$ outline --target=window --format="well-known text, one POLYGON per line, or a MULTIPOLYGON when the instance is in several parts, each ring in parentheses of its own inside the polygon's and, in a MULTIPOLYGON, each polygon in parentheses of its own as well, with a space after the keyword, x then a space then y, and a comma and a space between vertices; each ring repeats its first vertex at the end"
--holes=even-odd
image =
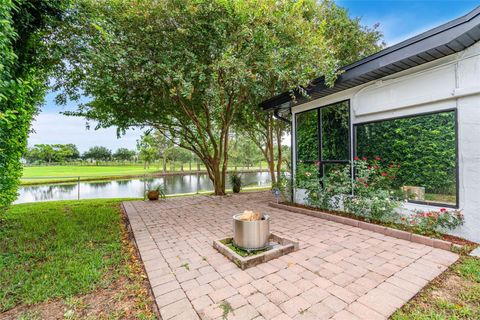
POLYGON ((341 103, 328 106, 320 109, 321 121, 321 133, 322 151, 321 155, 323 160, 349 160, 349 108, 348 103, 345 102, 341 103))
POLYGON ((296 114, 296 126, 297 174, 297 179, 302 179, 303 175, 315 174, 315 177, 321 177, 334 167, 336 168, 350 164, 350 109, 348 100, 296 114))
POLYGON ((318 109, 309 111, 298 114, 296 119, 297 131, 297 160, 304 161, 315 161, 319 160, 318 147, 318 109))
POLYGON ((402 192, 406 199, 414 202, 453 206, 457 206, 457 152, 456 115, 455 111, 442 112, 381 121, 355 125, 356 143, 356 156, 371 158, 379 156, 384 163, 400 165, 396 178, 391 186, 402 192))

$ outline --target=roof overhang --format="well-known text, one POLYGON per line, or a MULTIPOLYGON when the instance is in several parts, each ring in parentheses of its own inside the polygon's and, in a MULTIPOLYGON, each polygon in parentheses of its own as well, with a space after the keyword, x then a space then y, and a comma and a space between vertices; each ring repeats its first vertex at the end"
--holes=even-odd
POLYGON ((304 89, 308 97, 298 89, 294 89, 280 94, 262 102, 260 105, 264 111, 286 108, 320 98, 376 80, 444 57, 464 50, 480 40, 480 6, 467 14, 456 19, 385 49, 340 69, 341 73, 338 77, 333 87, 326 87, 323 76, 312 80, 310 86, 304 89))

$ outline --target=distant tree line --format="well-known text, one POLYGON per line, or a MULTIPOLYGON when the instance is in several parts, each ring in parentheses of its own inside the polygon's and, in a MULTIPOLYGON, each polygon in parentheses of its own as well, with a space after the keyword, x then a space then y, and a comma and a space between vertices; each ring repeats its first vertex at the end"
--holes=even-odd
POLYGON ((132 161, 137 159, 137 152, 134 150, 130 150, 126 148, 120 148, 113 152, 108 148, 101 146, 94 146, 82 153, 80 153, 76 145, 72 144, 37 144, 27 150, 23 157, 28 164, 40 164, 65 163, 82 160, 103 161, 132 161))
MULTIPOLYGON (((75 144, 37 144, 32 147, 28 148, 23 157, 24 161, 28 164, 47 164, 66 163, 80 161, 88 161, 92 162, 109 161, 125 162, 138 161, 143 162, 146 168, 151 164, 162 160, 165 171, 168 162, 192 163, 201 163, 201 160, 192 152, 176 145, 169 139, 164 138, 158 131, 152 131, 142 136, 137 142, 137 146, 136 150, 131 150, 127 148, 118 148, 115 152, 103 146, 94 146, 82 153, 80 152, 75 144)), ((242 136, 233 136, 229 151, 231 163, 234 165, 253 166, 264 160, 263 155, 256 145, 250 140, 242 136)), ((284 154, 289 155, 290 151, 289 147, 284 146, 284 154)))

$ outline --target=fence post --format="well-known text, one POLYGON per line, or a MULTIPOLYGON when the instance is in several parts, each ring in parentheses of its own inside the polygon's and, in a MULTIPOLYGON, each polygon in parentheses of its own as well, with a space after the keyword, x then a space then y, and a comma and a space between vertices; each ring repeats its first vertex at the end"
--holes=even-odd
POLYGON ((77 181, 77 197, 79 201, 80 199, 80 176, 78 176, 77 181))
POLYGON ((199 176, 199 172, 197 171, 196 175, 197 179, 196 184, 196 194, 200 193, 199 192, 199 183, 200 181, 199 176))
POLYGON ((143 197, 145 201, 146 199, 146 176, 144 173, 143 182, 144 182, 143 185, 143 197))

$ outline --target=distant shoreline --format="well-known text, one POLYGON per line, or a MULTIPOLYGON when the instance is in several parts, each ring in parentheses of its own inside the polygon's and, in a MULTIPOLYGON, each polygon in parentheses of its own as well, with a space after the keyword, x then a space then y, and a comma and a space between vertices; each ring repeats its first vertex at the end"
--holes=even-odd
MULTIPOLYGON (((121 175, 99 176, 79 176, 81 182, 110 181, 127 180, 137 178, 147 177, 151 178, 167 176, 208 174, 206 170, 194 170, 190 171, 176 171, 174 172, 170 171, 165 172, 161 171, 155 172, 150 172, 143 174, 127 174, 121 175)), ((60 184, 72 184, 78 182, 78 176, 61 176, 59 177, 42 177, 38 177, 38 180, 31 178, 22 178, 21 181, 20 186, 28 186, 60 184)), ((268 172, 268 169, 253 168, 248 170, 245 169, 241 170, 236 170, 239 173, 264 172, 268 172)), ((229 173, 235 170, 229 170, 228 170, 229 173)))

